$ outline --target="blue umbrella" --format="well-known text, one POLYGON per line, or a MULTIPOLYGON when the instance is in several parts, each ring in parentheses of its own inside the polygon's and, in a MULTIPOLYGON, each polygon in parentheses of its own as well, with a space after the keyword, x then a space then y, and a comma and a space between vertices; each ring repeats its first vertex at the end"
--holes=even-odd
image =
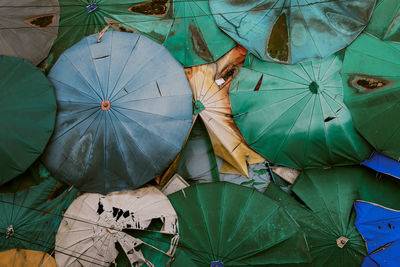
POLYGON ((192 92, 182 67, 169 53, 166 48, 140 35, 113 31, 105 33, 99 43, 97 35, 92 35, 83 39, 64 53, 49 73, 49 78, 55 87, 57 103, 59 107, 55 131, 43 158, 45 164, 56 177, 84 191, 104 193, 137 188, 161 174, 170 164, 182 147, 190 128, 192 120, 192 92))
POLYGON ((389 209, 373 203, 361 201, 356 201, 354 205, 357 214, 357 218, 355 224, 358 230, 366 242, 368 251, 368 255, 364 260, 362 267, 371 267, 376 266, 395 267, 399 266, 400 258, 400 222, 399 218, 400 212, 396 210, 389 209))
POLYGON ((361 163, 363 165, 370 168, 375 170, 381 173, 384 173, 400 179, 400 162, 386 156, 375 151, 369 159, 361 163))
POLYGON ((219 27, 245 48, 262 60, 293 64, 326 57, 347 46, 360 34, 368 22, 375 4, 375 0, 352 0, 342 1, 320 0, 299 0, 295 1, 279 0, 240 1, 234 0, 209 0, 211 11, 219 27))

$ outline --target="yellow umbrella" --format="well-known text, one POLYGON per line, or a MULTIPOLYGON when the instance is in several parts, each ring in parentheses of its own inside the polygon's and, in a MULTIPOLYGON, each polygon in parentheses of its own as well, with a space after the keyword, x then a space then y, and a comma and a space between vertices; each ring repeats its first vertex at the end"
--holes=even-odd
POLYGON ((253 164, 265 161, 261 156, 249 148, 233 120, 229 96, 229 89, 232 78, 237 72, 236 66, 242 65, 247 52, 243 47, 237 46, 230 51, 217 61, 215 63, 207 64, 186 68, 185 71, 192 89, 194 97, 194 121, 200 115, 206 127, 212 143, 215 154, 225 160, 231 167, 223 168, 228 172, 232 172, 232 167, 244 175, 248 177, 248 170, 246 160, 249 164, 253 164))
POLYGON ((13 249, 5 251, 0 252, 0 267, 37 267, 57 267, 55 259, 48 254, 42 251, 38 251, 21 249, 13 249))

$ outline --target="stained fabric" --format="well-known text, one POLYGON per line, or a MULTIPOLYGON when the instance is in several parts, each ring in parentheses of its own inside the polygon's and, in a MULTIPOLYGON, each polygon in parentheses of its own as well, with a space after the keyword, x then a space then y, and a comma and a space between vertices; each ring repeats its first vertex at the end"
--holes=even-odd
POLYGON ((55 132, 43 156, 44 163, 56 177, 84 191, 106 193, 120 190, 135 189, 160 175, 169 165, 181 149, 191 126, 192 118, 192 94, 183 69, 164 47, 138 34, 115 32, 106 32, 98 44, 98 35, 89 36, 68 50, 62 55, 49 74, 49 78, 54 85, 59 108, 57 118, 55 132))
POLYGON ((57 182, 53 177, 48 177, 39 184, 15 193, 0 193, 0 251, 16 248, 44 251, 49 253, 53 252, 55 244, 55 235, 60 223, 62 214, 68 207, 78 192, 74 189, 67 189, 57 186, 57 182))
POLYGON ((51 84, 45 76, 34 66, 30 63, 22 59, 13 57, 0 56, 0 98, 2 99, 0 109, 0 123, 2 126, 0 132, 0 185, 8 181, 27 170, 28 167, 39 157, 46 145, 53 131, 55 122, 56 110, 57 108, 53 88, 51 84))
POLYGON ((15 249, 0 252, 0 267, 53 267, 57 267, 56 260, 47 253, 39 251, 20 249, 15 249))
POLYGON ((120 250, 126 257, 125 261, 118 259, 117 263, 126 263, 130 266, 164 266, 173 257, 179 238, 177 215, 167 197, 156 188, 151 186, 132 191, 115 192, 107 195, 92 193, 83 194, 74 201, 65 213, 56 237, 56 249, 55 258, 59 266, 108 266, 117 259, 119 252, 116 245, 118 244, 120 250))
POLYGON ((305 233, 314 266, 360 266, 366 254, 365 243, 355 227, 356 214, 352 208, 355 200, 373 201, 385 205, 392 205, 396 208, 400 207, 399 197, 400 183, 396 180, 389 177, 377 178, 374 172, 362 167, 337 167, 324 170, 311 170, 303 171, 292 186, 292 191, 297 198, 292 197, 278 188, 275 184, 271 183, 265 191, 267 196, 279 202, 296 221, 305 233))
POLYGON ((1 32, 0 39, 0 55, 3 55, 23 58, 35 65, 39 64, 43 60, 47 57, 54 41, 57 37, 60 11, 59 5, 57 0, 21 0, 17 1, 9 0, 0 0, 0 28, 1 32))
POLYGON ((355 131, 350 113, 343 101, 343 87, 340 72, 342 65, 342 55, 334 55, 324 59, 295 65, 286 65, 263 62, 251 56, 248 61, 233 80, 229 94, 234 120, 250 147, 274 164, 299 169, 322 168, 326 167, 357 164, 368 158, 372 152, 370 145, 355 131))
POLYGON ((192 66, 214 62, 235 46, 235 42, 228 36, 221 31, 216 24, 210 10, 208 0, 173 1, 166 0, 160 1, 154 1, 136 0, 131 9, 132 13, 119 15, 114 15, 115 21, 108 20, 113 24, 113 28, 117 30, 139 32, 163 44, 171 53, 175 58, 185 66, 192 66), (165 4, 170 9, 162 14, 157 14, 151 11, 158 5, 165 4))
POLYGON ((384 173, 390 175, 394 177, 400 178, 400 163, 397 161, 383 155, 377 152, 374 152, 372 156, 367 160, 361 163, 363 165, 379 172, 384 173))
POLYGON ((370 266, 383 267, 397 266, 400 259, 399 253, 400 249, 399 243, 400 235, 399 231, 400 227, 399 215, 399 211, 368 202, 360 201, 356 201, 354 207, 357 213, 357 217, 355 225, 365 241, 368 252, 368 255, 361 266, 364 267, 370 266))
POLYGON ((400 2, 396 0, 377 0, 377 3, 372 15, 370 22, 365 30, 366 32, 371 34, 383 40, 388 41, 400 42, 400 2))
POLYGON ((222 159, 215 155, 211 142, 206 129, 200 120, 199 121, 195 123, 190 135, 181 155, 176 172, 191 184, 197 183, 226 182, 234 183, 240 185, 254 188, 261 192, 263 192, 271 180, 268 170, 264 162, 248 165, 248 177, 241 174, 222 159), (231 167, 228 173, 224 173, 224 171, 227 167, 231 167))
POLYGON ((309 262, 309 252, 303 234, 295 221, 275 202, 255 190, 229 183, 196 184, 168 196, 178 215, 180 230, 180 240, 175 259, 171 266, 210 266, 212 262, 220 261, 225 266, 253 266, 273 264, 296 264, 309 262), (187 265, 182 265, 185 261, 187 265))
POLYGON ((342 72, 343 74, 343 82, 345 93, 345 102, 351 112, 355 127, 377 151, 398 161, 400 157, 400 149, 398 145, 400 141, 400 125, 392 122, 398 122, 398 115, 400 111, 400 66, 399 62, 400 58, 400 43, 384 42, 373 36, 365 34, 362 34, 346 51, 342 72))
POLYGON ((213 147, 216 156, 221 157, 237 170, 241 174, 248 177, 248 171, 247 164, 253 164, 265 161, 262 157, 249 148, 239 130, 233 121, 231 107, 228 94, 231 81, 237 72, 236 68, 244 62, 246 50, 241 47, 237 46, 221 58, 215 63, 186 68, 185 71, 192 89, 194 97, 194 120, 201 118, 209 134, 213 147))
POLYGON ((333 1, 329 0, 308 1, 304 0, 297 1, 275 0, 245 1, 219 0, 210 0, 210 8, 219 27, 235 40, 260 59, 267 61, 294 64, 327 57, 347 46, 360 34, 368 22, 375 4, 375 0, 355 0, 345 1, 337 0, 333 1))

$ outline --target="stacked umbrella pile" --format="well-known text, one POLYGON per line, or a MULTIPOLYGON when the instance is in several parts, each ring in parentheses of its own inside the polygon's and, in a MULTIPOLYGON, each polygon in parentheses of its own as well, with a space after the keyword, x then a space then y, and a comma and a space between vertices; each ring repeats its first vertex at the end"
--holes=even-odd
POLYGON ((3 127, 0 131, 0 266, 271 266, 399 266, 399 242, 400 177, 400 107, 400 3, 396 0, 302 1, 159 0, 22 0, 18 1, 0 0, 0 118, 3 127))

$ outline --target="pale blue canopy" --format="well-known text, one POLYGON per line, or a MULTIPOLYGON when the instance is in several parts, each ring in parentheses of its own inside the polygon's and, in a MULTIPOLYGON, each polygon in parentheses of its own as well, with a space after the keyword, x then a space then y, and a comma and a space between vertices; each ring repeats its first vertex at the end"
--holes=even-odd
POLYGON ((375 0, 299 0, 295 1, 285 0, 253 0, 249 1, 231 0, 209 0, 211 11, 219 27, 261 60, 293 64, 326 57, 347 46, 360 34, 368 22, 375 4, 375 0))
POLYGON ((111 31, 106 32, 98 44, 98 35, 90 35, 63 53, 48 75, 55 88, 57 102, 59 107, 55 131, 43 158, 45 164, 57 178, 74 185, 82 191, 105 193, 136 188, 160 175, 170 164, 182 147, 190 128, 192 120, 192 92, 182 67, 169 53, 166 48, 138 34, 111 31))

